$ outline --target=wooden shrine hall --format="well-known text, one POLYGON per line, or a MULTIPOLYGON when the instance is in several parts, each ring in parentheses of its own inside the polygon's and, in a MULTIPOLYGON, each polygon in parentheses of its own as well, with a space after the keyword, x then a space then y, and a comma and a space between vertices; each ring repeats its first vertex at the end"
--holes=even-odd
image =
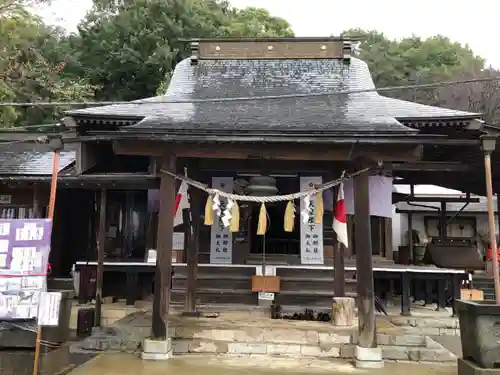
MULTIPOLYGON (((451 297, 459 296, 459 286, 464 270, 403 266, 394 263, 391 239, 392 180, 397 177, 417 183, 416 176, 425 176, 426 182, 442 179, 443 171, 457 170, 456 188, 463 186, 467 173, 483 174, 475 165, 481 163, 480 136, 492 130, 484 125, 479 114, 428 106, 383 96, 377 93, 366 63, 352 56, 351 41, 340 38, 265 38, 261 39, 204 39, 191 41, 191 56, 177 64, 168 89, 164 95, 124 104, 74 110, 61 122, 74 131, 69 140, 78 140, 74 169, 60 179, 63 189, 91 190, 96 193, 91 200, 95 205, 93 235, 100 251, 80 258, 75 267, 80 273, 80 290, 90 284, 87 270, 102 265, 105 285, 98 287, 97 301, 113 282, 108 275, 119 272, 126 275, 129 303, 140 297, 140 289, 151 288, 154 273, 153 339, 167 339, 169 302, 186 302, 187 312, 196 312, 196 301, 258 303, 257 293, 252 290, 252 276, 280 276, 280 287, 274 298, 280 304, 308 304, 350 293, 358 294, 360 328, 359 347, 375 348, 374 291, 393 281, 399 282, 403 314, 410 314, 410 283, 414 280, 435 281, 440 306, 445 306, 440 283, 449 282, 451 297), (267 204, 267 227, 264 235, 257 235, 259 204, 240 204, 240 223, 238 232, 228 232, 216 224, 204 225, 207 194, 198 188, 189 187, 190 205, 183 213, 183 224, 174 227, 176 199, 180 184, 172 175, 186 176, 209 187, 240 195, 271 196, 295 193, 338 178, 344 173, 356 175, 344 183, 347 201, 349 248, 340 247, 331 226, 338 186, 323 193, 324 219, 307 230, 297 210, 293 232, 282 230, 286 203, 267 204), (307 234, 319 239, 315 247, 306 246, 307 234), (149 249, 155 250, 156 261, 147 262, 149 249)), ((448 177, 448 188, 455 181, 448 177)))

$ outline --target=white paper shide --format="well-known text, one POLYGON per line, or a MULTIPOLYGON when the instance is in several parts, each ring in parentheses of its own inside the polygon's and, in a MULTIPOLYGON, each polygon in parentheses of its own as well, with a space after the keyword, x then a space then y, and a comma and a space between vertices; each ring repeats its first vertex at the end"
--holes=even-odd
MULTIPOLYGON (((315 197, 311 196, 310 198, 300 200, 300 209, 303 219, 305 215, 303 214, 308 204, 309 208, 306 218, 307 220, 301 220, 300 235, 301 240, 300 244, 301 248, 301 264, 324 265, 323 236, 323 224, 315 224, 315 216, 316 204, 315 197)), ((305 191, 315 187, 313 186, 322 184, 322 177, 300 177, 300 190, 305 191)))
MULTIPOLYGON (((211 228, 210 263, 215 264, 232 264, 232 234, 229 227, 225 227, 221 216, 214 215, 214 222, 211 228)), ((212 188, 221 190, 221 191, 229 193, 233 192, 234 181, 232 177, 212 177, 212 188)), ((228 202, 226 198, 219 197, 220 207, 220 211, 222 214, 225 210, 228 202)))

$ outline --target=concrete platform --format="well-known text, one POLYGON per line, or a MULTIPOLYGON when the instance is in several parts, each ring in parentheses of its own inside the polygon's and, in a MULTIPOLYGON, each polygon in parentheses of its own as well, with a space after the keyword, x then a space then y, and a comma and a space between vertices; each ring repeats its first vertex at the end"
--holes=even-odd
MULTIPOLYGON (((220 310, 220 315, 216 318, 208 318, 203 315, 199 318, 183 317, 180 310, 172 309, 170 317, 169 335, 172 339, 172 350, 174 355, 197 354, 228 355, 257 355, 314 358, 337 358, 354 359, 354 346, 357 342, 357 321, 353 327, 335 327, 329 322, 290 320, 271 320, 267 311, 255 308, 243 311, 233 310, 226 311, 220 310)), ((394 325, 384 317, 378 317, 377 322, 378 333, 377 338, 384 360, 444 363, 456 363, 456 356, 437 342, 424 335, 409 334, 406 330, 394 325)), ((134 313, 120 320, 107 329, 83 341, 75 350, 86 351, 116 351, 133 352, 138 351, 143 340, 151 335, 151 313, 147 311, 134 313)))
POLYGON ((142 361, 137 355, 120 353, 121 354, 103 354, 93 360, 69 373, 69 375, 86 375, 90 374, 111 375, 135 375, 139 374, 158 375, 170 374, 183 375, 277 375, 285 373, 299 375, 321 374, 336 375, 366 374, 395 375, 455 375, 457 370, 456 365, 444 366, 433 366, 421 364, 393 363, 386 363, 383 369, 362 370, 354 368, 351 363, 343 360, 303 359, 255 356, 242 357, 220 356, 215 357, 203 355, 195 356, 177 356, 166 362, 158 362, 142 361))
POLYGON ((458 371, 458 375, 500 375, 500 369, 485 369, 481 367, 470 361, 466 360, 462 358, 457 359, 458 371))

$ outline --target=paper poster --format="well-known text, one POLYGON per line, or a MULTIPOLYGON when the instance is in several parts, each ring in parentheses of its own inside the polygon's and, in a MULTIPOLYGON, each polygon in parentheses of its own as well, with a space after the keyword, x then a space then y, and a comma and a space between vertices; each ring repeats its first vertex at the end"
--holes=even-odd
MULTIPOLYGON (((301 219, 300 235, 301 240, 300 244, 301 248, 301 264, 324 265, 323 239, 323 224, 315 224, 315 207, 316 203, 314 197, 310 202, 311 214, 310 212, 308 223, 304 223, 301 219)), ((300 177, 300 190, 303 191, 310 189, 316 185, 322 184, 322 177, 300 177)), ((304 200, 300 199, 300 211, 304 210, 304 200)))
MULTIPOLYGON (((210 263, 215 264, 232 264, 232 234, 229 229, 229 227, 225 228, 222 223, 221 219, 214 214, 214 222, 211 228, 210 263)), ((233 191, 234 182, 232 177, 212 177, 212 188, 218 189, 222 191, 232 193, 233 191)), ((221 212, 224 211, 227 203, 227 199, 220 197, 221 207, 221 212)))
POLYGON ((52 221, 44 219, 13 219, 11 220, 0 220, 0 320, 19 319, 36 319, 37 315, 40 293, 46 290, 46 281, 47 263, 49 258, 52 221))
POLYGON ((59 326, 59 316, 60 304, 62 296, 61 292, 42 292, 41 294, 38 313, 38 325, 43 326, 59 326))

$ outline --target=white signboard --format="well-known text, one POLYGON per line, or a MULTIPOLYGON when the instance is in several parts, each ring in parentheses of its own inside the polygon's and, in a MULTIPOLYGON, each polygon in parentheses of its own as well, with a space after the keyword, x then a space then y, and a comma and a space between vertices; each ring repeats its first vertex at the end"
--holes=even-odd
POLYGON ((43 326, 59 326, 59 314, 60 306, 62 295, 60 292, 42 292, 40 297, 40 301, 38 315, 38 325, 43 326))
MULTIPOLYGON (((307 264, 324 265, 323 238, 323 224, 315 224, 315 213, 316 203, 314 197, 311 201, 311 212, 309 218, 308 223, 304 223, 301 216, 301 226, 300 230, 301 242, 301 264, 307 264)), ((300 177, 300 190, 303 191, 307 190, 317 185, 322 184, 322 177, 300 177)), ((300 211, 304 210, 304 200, 301 198, 300 205, 300 211)))
MULTIPOLYGON (((224 228, 220 217, 217 217, 214 213, 214 222, 211 228, 211 236, 210 259, 210 264, 232 264, 232 234, 230 231, 229 227, 224 228)), ((212 177, 212 188, 218 189, 225 192, 232 192, 233 190, 234 182, 232 177, 212 177)), ((227 203, 226 199, 220 197, 221 205, 221 211, 224 211, 227 203)))

